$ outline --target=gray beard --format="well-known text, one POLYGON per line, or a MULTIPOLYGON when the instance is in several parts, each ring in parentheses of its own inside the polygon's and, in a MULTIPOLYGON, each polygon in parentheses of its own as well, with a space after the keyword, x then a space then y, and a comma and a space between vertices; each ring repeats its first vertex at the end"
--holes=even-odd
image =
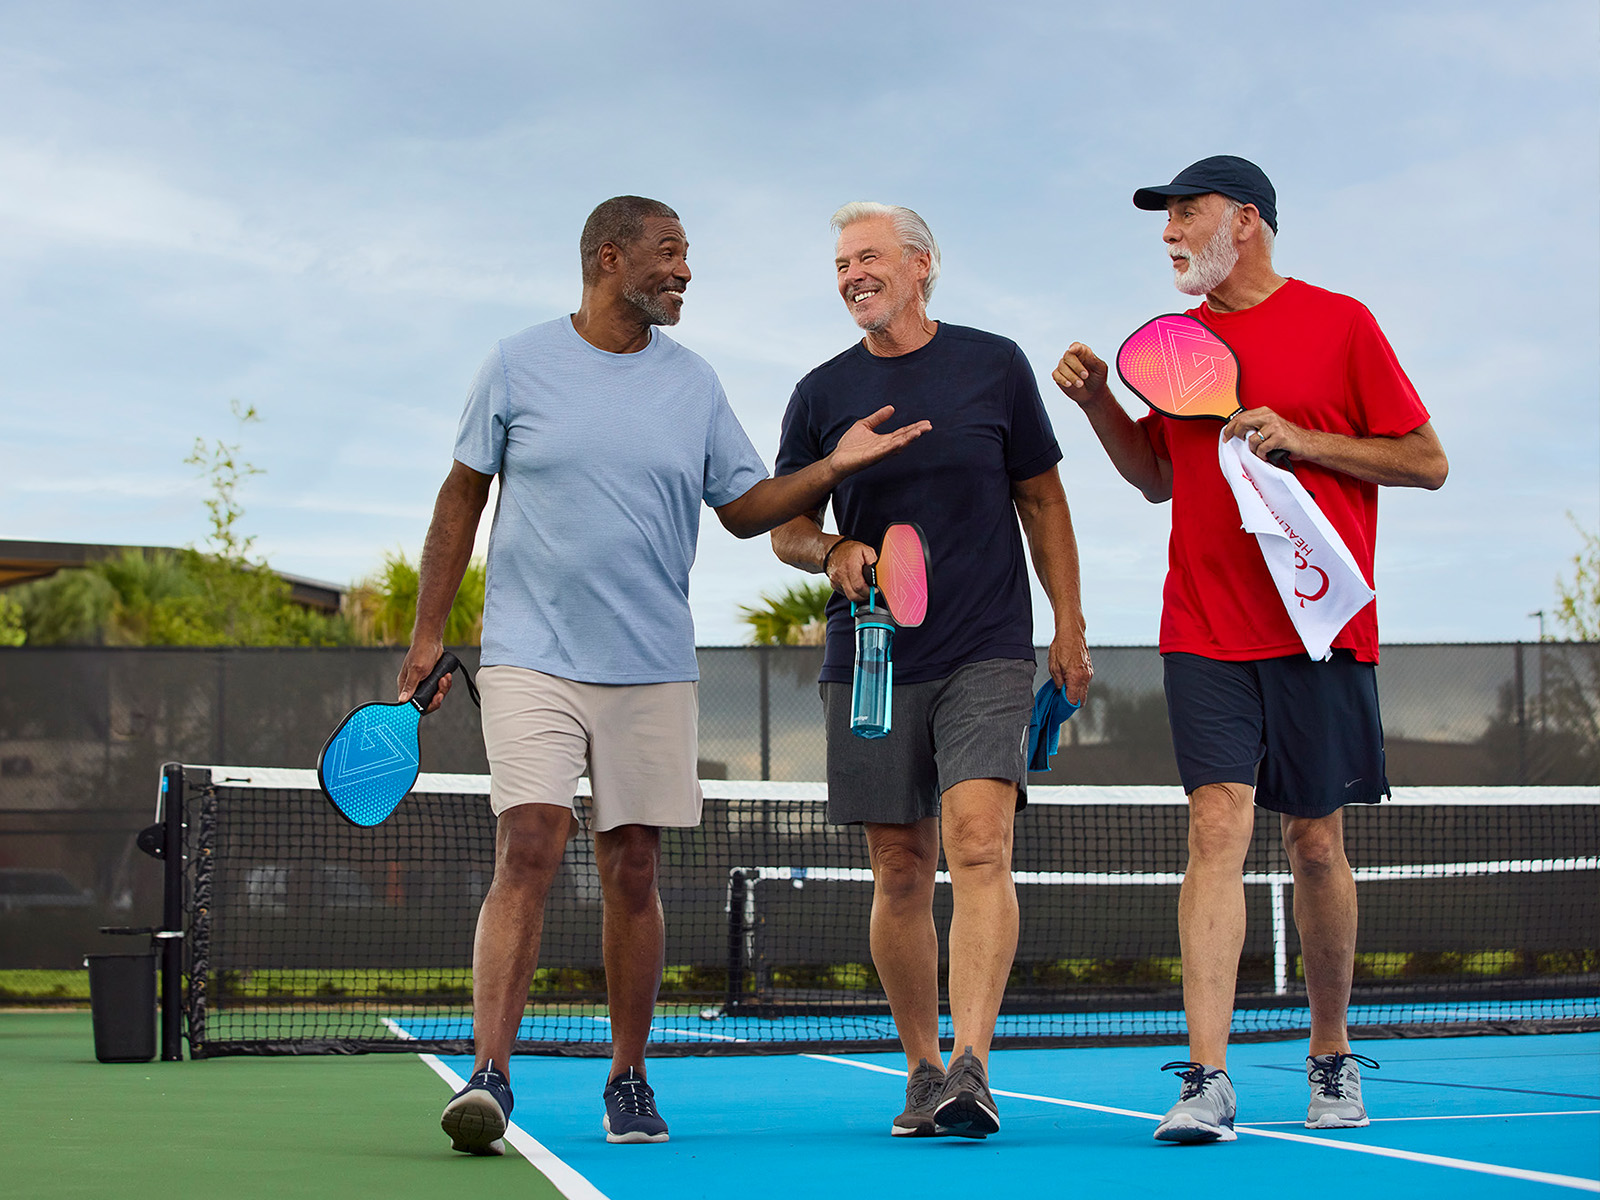
POLYGON ((1175 271, 1174 282, 1177 289, 1183 294, 1199 296, 1212 292, 1224 282, 1237 263, 1239 256, 1231 235, 1231 222, 1223 222, 1198 254, 1189 259, 1187 269, 1181 273, 1175 271))
POLYGON ((681 311, 673 311, 661 294, 650 295, 636 289, 630 289, 623 292, 623 298, 645 317, 650 325, 674 326, 680 319, 681 311))

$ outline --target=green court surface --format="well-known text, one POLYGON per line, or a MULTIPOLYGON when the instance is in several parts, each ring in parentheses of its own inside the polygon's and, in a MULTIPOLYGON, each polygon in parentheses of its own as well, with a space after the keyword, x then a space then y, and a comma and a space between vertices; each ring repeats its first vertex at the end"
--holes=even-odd
POLYGON ((511 1149, 505 1159, 486 1161, 442 1152, 437 1119, 448 1093, 433 1072, 413 1055, 320 1056, 296 1058, 230 1058, 180 1063, 102 1064, 95 1061, 89 1013, 75 1012, 0 1012, 0 1193, 16 1200, 55 1200, 66 1197, 179 1198, 383 1197, 387 1200, 469 1194, 476 1200, 543 1200, 560 1194, 511 1149))

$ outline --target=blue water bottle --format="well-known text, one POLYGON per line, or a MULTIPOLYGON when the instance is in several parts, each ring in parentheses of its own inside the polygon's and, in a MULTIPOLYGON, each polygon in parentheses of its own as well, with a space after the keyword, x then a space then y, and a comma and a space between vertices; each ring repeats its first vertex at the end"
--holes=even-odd
POLYGON ((855 624, 856 652, 852 692, 851 731, 857 736, 868 739, 882 738, 891 731, 892 660, 891 649, 895 625, 875 586, 875 573, 870 565, 866 568, 869 596, 864 604, 851 603, 855 624))

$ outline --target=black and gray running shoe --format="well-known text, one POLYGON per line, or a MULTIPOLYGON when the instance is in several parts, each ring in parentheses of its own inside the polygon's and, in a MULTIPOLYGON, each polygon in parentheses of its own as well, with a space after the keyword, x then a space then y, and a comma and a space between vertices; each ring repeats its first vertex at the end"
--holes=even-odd
POLYGON ((951 1064, 934 1110, 934 1119, 938 1132, 973 1138, 982 1138, 999 1131, 1000 1125, 996 1105, 989 1088, 983 1064, 977 1060, 969 1045, 962 1055, 951 1064))
POLYGON ((934 1108, 940 1096, 946 1077, 941 1067, 930 1064, 926 1058, 921 1058, 918 1066, 909 1073, 906 1088, 906 1102, 904 1111, 894 1119, 891 1130, 893 1137, 922 1137, 935 1136, 937 1132, 934 1116, 934 1108))

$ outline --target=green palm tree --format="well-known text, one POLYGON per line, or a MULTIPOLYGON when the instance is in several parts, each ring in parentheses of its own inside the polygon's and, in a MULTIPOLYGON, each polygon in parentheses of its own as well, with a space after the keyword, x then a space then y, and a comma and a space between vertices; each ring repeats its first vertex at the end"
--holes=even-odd
POLYGON ((762 592, 760 606, 740 606, 741 620, 751 628, 751 643, 759 645, 820 645, 824 641, 826 628, 825 607, 834 593, 830 585, 824 582, 802 582, 791 586, 775 596, 762 592))

